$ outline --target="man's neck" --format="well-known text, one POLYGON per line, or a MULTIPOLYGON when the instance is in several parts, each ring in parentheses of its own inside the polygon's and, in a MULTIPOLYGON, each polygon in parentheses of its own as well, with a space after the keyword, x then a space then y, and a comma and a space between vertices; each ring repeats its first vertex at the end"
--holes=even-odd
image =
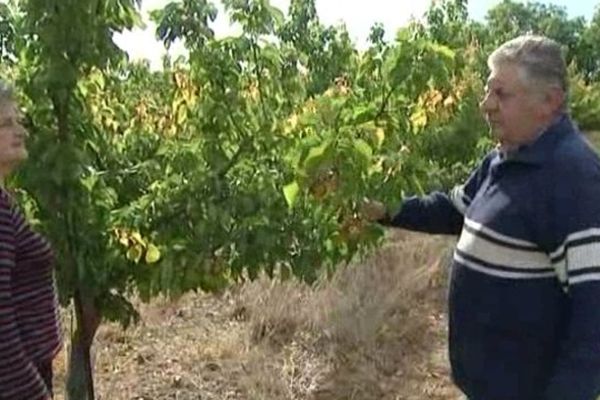
POLYGON ((500 143, 500 151, 505 153, 509 153, 515 151, 519 149, 519 147, 528 145, 538 140, 540 136, 541 136, 565 114, 561 112, 545 120, 540 122, 535 128, 531 130, 531 134, 528 135, 521 140, 517 142, 506 142, 500 143))

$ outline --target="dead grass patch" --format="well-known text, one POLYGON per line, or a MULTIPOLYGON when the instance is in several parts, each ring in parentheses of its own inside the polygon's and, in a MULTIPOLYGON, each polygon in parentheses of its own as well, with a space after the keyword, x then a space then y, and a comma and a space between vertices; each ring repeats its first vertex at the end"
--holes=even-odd
MULTIPOLYGON (((444 298, 445 266, 450 244, 446 238, 396 232, 382 249, 371 257, 338 270, 333 278, 310 287, 293 280, 282 282, 260 279, 219 296, 201 294, 185 296, 177 301, 159 300, 141 307, 143 323, 125 332, 115 325, 105 325, 99 333, 94 352, 98 398, 114 400, 202 399, 207 400, 272 400, 415 399, 454 400, 458 397, 448 378, 445 342, 444 298)), ((57 399, 62 399, 61 372, 57 376, 57 399)))

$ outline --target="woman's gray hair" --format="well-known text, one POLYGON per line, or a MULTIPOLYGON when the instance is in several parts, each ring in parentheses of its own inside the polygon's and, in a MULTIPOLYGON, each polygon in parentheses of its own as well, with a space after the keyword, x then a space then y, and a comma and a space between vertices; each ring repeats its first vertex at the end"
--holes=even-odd
POLYGON ((14 101, 15 99, 15 94, 14 87, 9 83, 5 81, 0 79, 0 104, 14 101))
POLYGON ((562 89, 566 97, 568 90, 568 80, 566 62, 560 44, 549 38, 543 36, 527 34, 516 38, 504 43, 491 54, 488 59, 488 65, 491 70, 500 65, 508 63, 516 65, 520 68, 523 74, 524 83, 529 84, 549 86, 553 86, 562 89))

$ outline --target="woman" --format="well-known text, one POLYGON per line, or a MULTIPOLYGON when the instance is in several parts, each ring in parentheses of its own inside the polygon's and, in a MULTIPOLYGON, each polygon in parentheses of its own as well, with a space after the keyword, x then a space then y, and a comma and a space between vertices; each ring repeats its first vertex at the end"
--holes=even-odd
POLYGON ((16 166, 28 158, 25 143, 27 133, 20 121, 20 116, 12 89, 8 85, 0 83, 0 400, 47 400, 52 398, 52 360, 61 348, 61 340, 57 312, 58 308, 53 273, 53 253, 47 241, 41 236, 33 231, 5 188, 4 183, 6 178, 16 166))

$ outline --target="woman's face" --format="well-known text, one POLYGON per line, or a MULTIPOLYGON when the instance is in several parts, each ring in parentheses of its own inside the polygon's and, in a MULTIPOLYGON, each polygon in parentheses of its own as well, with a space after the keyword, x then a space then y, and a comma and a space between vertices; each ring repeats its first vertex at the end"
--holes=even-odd
POLYGON ((28 135, 21 122, 21 115, 15 102, 10 101, 0 102, 0 172, 8 173, 18 164, 26 159, 28 155, 25 141, 28 135))

